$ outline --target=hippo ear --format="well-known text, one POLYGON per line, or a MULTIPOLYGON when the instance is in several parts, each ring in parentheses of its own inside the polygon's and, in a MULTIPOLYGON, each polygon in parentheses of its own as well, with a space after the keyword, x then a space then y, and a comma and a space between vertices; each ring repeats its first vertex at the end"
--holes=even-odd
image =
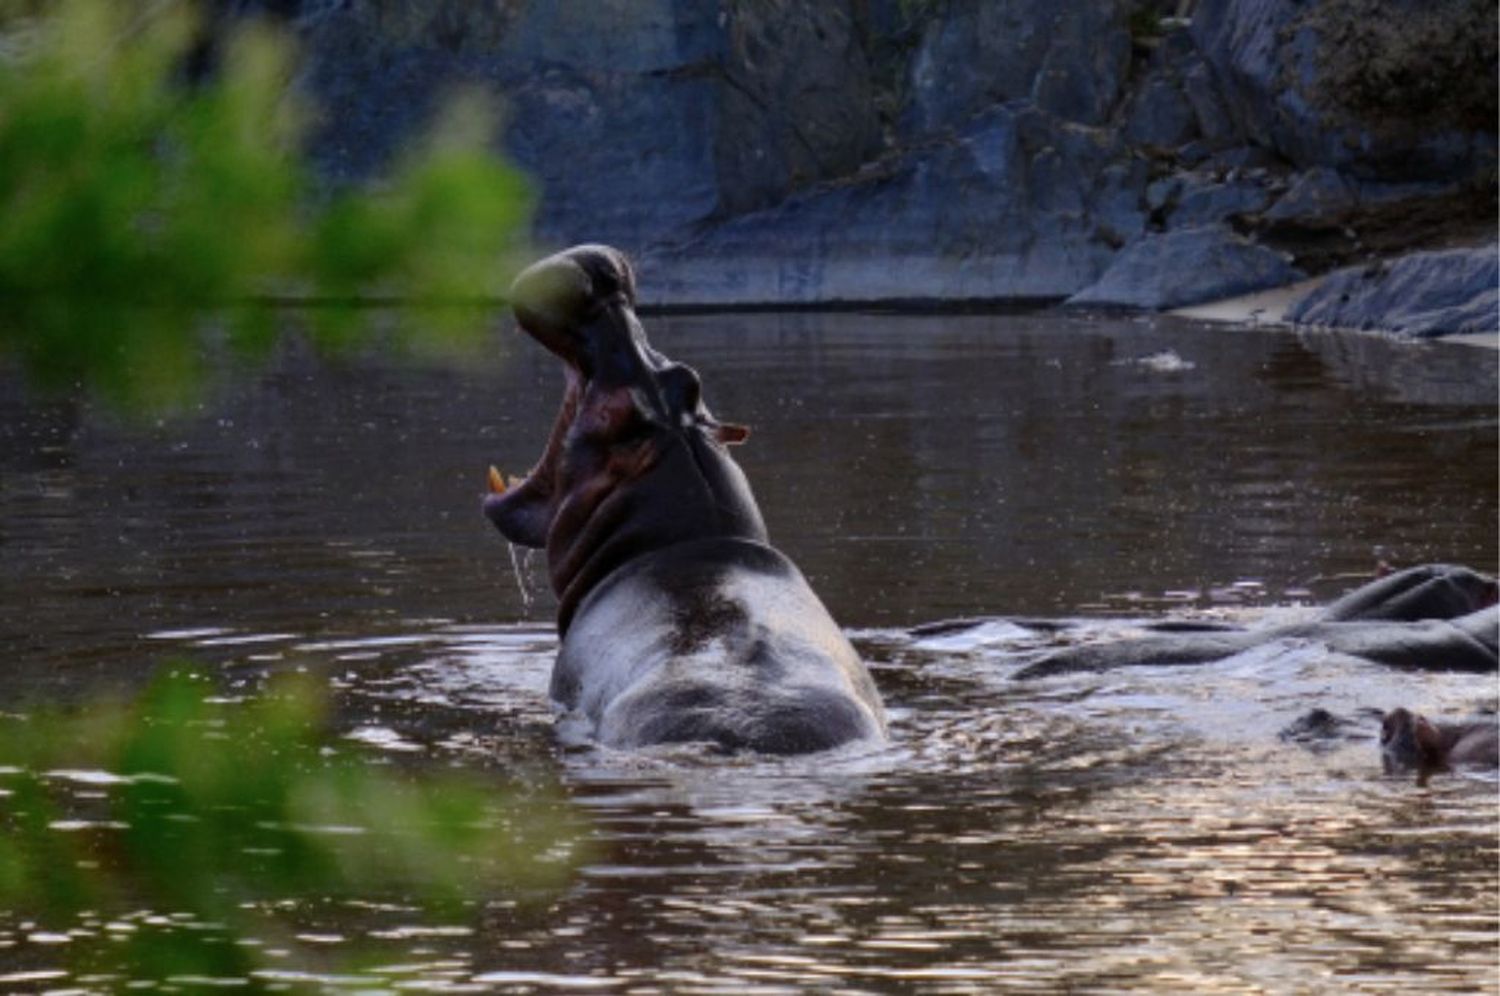
POLYGON ((637 288, 634 270, 628 258, 622 253, 615 250, 614 254, 621 273, 621 288, 627 300, 632 308, 636 306, 637 300, 637 288))
POLYGON ((636 281, 633 267, 625 254, 610 246, 598 244, 584 244, 572 248, 559 255, 569 260, 585 274, 589 282, 591 300, 595 302, 613 297, 618 294, 622 296, 629 307, 634 308, 637 301, 636 281))
POLYGON ((725 445, 739 445, 744 443, 750 435, 750 429, 744 425, 716 423, 712 428, 713 434, 717 441, 725 445))

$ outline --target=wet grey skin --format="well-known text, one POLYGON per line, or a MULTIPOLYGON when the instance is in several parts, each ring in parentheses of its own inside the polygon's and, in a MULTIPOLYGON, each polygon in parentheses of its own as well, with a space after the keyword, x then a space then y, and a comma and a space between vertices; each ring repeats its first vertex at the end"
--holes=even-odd
POLYGON ((1186 632, 1169 632, 1173 624, 1163 624, 1156 634, 1143 638, 1069 648, 1041 658, 1019 671, 1016 678, 1027 679, 1077 672, 1097 672, 1125 666, 1198 664, 1222 659, 1277 640, 1294 639, 1323 643, 1331 651, 1406 670, 1493 672, 1500 666, 1500 610, 1495 579, 1466 568, 1448 565, 1424 565, 1395 573, 1361 587, 1326 607, 1310 622, 1250 629, 1225 626, 1186 632))
POLYGON ((551 583, 559 598, 558 625, 561 644, 550 682, 553 700, 588 719, 598 742, 623 749, 666 743, 705 742, 723 750, 791 754, 819 751, 862 740, 885 739, 884 707, 868 670, 795 565, 771 545, 748 482, 726 447, 744 441, 748 430, 717 421, 705 405, 697 372, 654 351, 635 312, 635 276, 624 255, 607 246, 585 245, 551 256, 522 272, 511 291, 520 328, 564 362, 564 399, 542 458, 524 481, 507 487, 493 472, 483 512, 509 542, 546 550, 551 583))

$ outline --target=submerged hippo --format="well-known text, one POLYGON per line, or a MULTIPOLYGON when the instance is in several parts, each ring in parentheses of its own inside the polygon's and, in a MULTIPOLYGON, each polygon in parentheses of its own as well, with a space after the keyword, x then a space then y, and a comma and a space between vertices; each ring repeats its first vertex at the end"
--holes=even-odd
POLYGON ((716 421, 702 401, 699 375, 653 350, 637 317, 634 273, 622 253, 604 246, 579 246, 541 261, 520 274, 511 293, 520 326, 564 362, 564 399, 543 455, 525 480, 509 488, 492 467, 484 513, 510 542, 546 550, 551 583, 559 599, 558 622, 561 645, 551 678, 551 698, 589 719, 598 742, 619 747, 702 741, 727 749, 783 754, 818 751, 861 739, 883 739, 886 723, 880 697, 863 663, 796 567, 771 545, 747 480, 725 446, 743 441, 748 430, 716 421))
POLYGON ((1500 726, 1493 720, 1456 723, 1433 722, 1404 708, 1397 708, 1384 715, 1380 737, 1383 766, 1388 773, 1414 769, 1424 773, 1460 767, 1489 768, 1500 767, 1500 726))
POLYGON ((1232 626, 1163 623, 1153 635, 1137 639, 1068 648, 1049 655, 1022 669, 1016 676, 1023 679, 1081 671, 1102 671, 1124 666, 1197 664, 1225 658, 1276 640, 1316 641, 1331 651, 1403 669, 1490 672, 1500 667, 1500 610, 1495 579, 1459 566, 1425 565, 1398 572, 1361 587, 1323 609, 1314 620, 1297 624, 1246 629, 1232 626))

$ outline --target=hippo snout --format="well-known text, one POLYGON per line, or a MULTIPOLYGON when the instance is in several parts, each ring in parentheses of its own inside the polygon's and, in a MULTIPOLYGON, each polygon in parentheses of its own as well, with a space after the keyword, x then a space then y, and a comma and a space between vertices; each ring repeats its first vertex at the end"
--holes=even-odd
POLYGON ((634 276, 627 259, 617 250, 603 245, 582 245, 548 257, 530 266, 517 277, 511 288, 512 305, 520 325, 550 350, 566 359, 572 359, 578 350, 581 329, 596 318, 601 308, 612 300, 632 309, 636 300, 634 276))

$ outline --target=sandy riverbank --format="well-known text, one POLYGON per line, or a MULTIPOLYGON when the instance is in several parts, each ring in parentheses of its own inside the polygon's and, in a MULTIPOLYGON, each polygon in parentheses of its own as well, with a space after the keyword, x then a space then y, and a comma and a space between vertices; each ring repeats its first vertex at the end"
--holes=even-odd
MULTIPOLYGON (((1173 310, 1169 314, 1202 321, 1250 325, 1286 325, 1285 314, 1292 305, 1320 285, 1326 277, 1317 277, 1286 286, 1173 310)), ((1500 332, 1444 336, 1443 342, 1459 343, 1500 351, 1500 332)))

